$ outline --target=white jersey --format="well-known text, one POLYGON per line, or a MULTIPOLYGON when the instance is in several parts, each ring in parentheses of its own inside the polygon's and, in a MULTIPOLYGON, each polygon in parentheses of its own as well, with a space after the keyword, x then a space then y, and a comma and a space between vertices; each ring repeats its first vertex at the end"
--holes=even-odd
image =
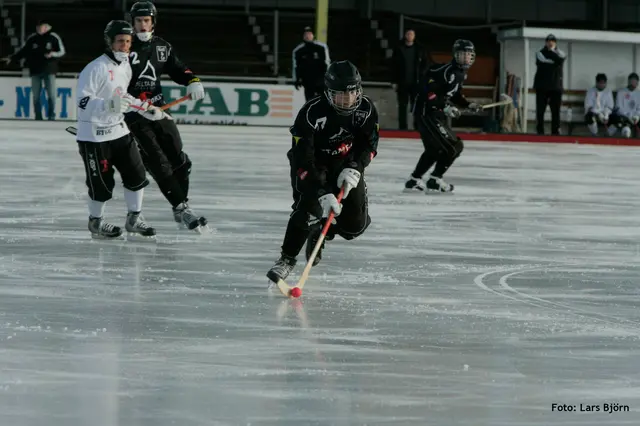
MULTIPOLYGON (((126 94, 132 75, 132 71, 128 60, 120 63, 104 54, 88 64, 81 72, 77 84, 77 100, 78 110, 77 141, 102 142, 118 139, 130 133, 122 113, 115 113, 107 111, 107 101, 116 94, 126 94)), ((143 102, 139 101, 134 103, 139 105, 143 102)))
POLYGON ((614 108, 614 102, 612 90, 607 88, 599 91, 596 87, 592 87, 587 91, 584 103, 585 113, 591 112, 595 114, 602 114, 606 116, 610 115, 614 108))
POLYGON ((640 90, 630 90, 626 87, 618 90, 616 98, 616 103, 617 113, 622 116, 629 118, 636 116, 640 116, 640 90))

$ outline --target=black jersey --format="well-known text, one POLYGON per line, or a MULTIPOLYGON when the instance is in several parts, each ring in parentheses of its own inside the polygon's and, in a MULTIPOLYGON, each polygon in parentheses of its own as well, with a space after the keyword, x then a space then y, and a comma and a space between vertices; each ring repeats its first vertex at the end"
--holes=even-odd
POLYGON ((469 102, 462 94, 463 83, 466 77, 465 70, 453 61, 446 64, 435 64, 429 67, 420 82, 419 89, 414 108, 414 114, 421 116, 427 114, 437 111, 441 111, 448 103, 453 103, 460 107, 465 108, 469 106, 469 102))
POLYGON ((153 36, 149 42, 143 42, 135 37, 131 47, 129 59, 132 70, 132 78, 127 92, 139 99, 147 100, 157 106, 161 106, 166 103, 162 95, 161 74, 168 74, 172 80, 178 84, 185 86, 193 82, 200 81, 186 65, 176 56, 170 43, 159 37, 153 36))
POLYGON ((292 136, 292 147, 287 154, 293 171, 305 187, 297 189, 311 195, 320 196, 334 191, 339 173, 345 168, 354 168, 362 173, 377 154, 379 135, 378 113, 372 101, 363 95, 361 104, 353 114, 346 116, 338 114, 323 95, 310 100, 300 109, 294 124, 290 129, 292 136))

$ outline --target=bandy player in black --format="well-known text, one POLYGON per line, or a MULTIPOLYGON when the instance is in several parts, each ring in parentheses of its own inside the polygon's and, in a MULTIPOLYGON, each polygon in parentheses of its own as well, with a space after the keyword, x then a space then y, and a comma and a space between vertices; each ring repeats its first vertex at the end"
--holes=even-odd
POLYGON ((452 192, 455 187, 442 179, 444 174, 463 151, 463 141, 457 137, 447 122, 447 117, 456 118, 460 117, 460 111, 455 105, 475 111, 481 110, 481 106, 475 103, 470 103, 462 94, 462 90, 467 71, 475 61, 475 49, 473 43, 467 40, 457 40, 453 46, 453 60, 446 64, 435 64, 429 67, 421 81, 413 112, 425 150, 418 162, 414 171, 409 179, 405 184, 405 191, 423 191, 452 192), (426 183, 422 179, 423 175, 435 164, 434 169, 426 183))
MULTIPOLYGON (((175 123, 169 114, 155 115, 134 112, 126 115, 126 123, 137 140, 146 169, 157 183, 161 191, 173 208, 174 220, 194 231, 207 224, 207 219, 195 215, 188 205, 189 177, 192 165, 191 161, 183 149, 182 139, 175 123)), ((168 74, 175 83, 187 86, 187 92, 193 100, 202 100, 205 95, 204 88, 199 79, 174 53, 171 44, 153 34, 157 23, 157 10, 151 1, 141 1, 133 4, 130 15, 136 35, 132 44, 129 60, 133 73, 128 92, 135 97, 149 102, 158 107, 166 104, 162 94, 160 75, 168 74)))
MULTIPOLYGON (((351 240, 363 234, 372 221, 368 212, 367 188, 363 175, 365 169, 377 154, 379 136, 378 113, 372 101, 362 94, 361 77, 356 67, 350 61, 337 61, 329 66, 324 78, 325 90, 323 94, 308 101, 299 112, 290 132, 292 136, 292 146, 287 154, 291 166, 290 174, 294 201, 279 259, 266 275, 272 281, 285 280, 295 265, 297 256, 306 242, 306 256, 308 260, 319 238, 324 219, 334 210, 336 223, 330 228, 325 241, 331 241, 336 234, 347 240, 351 240), (345 189, 342 204, 338 203, 336 196, 343 185, 345 189)), ((321 250, 314 261, 314 266, 321 260, 321 250)))

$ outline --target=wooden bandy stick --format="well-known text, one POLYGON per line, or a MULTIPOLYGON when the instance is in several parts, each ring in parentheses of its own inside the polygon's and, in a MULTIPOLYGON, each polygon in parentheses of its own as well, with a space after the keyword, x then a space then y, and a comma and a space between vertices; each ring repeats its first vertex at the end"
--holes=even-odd
POLYGON ((505 94, 502 94, 501 97, 505 99, 498 102, 482 105, 481 107, 483 110, 500 106, 508 105, 512 103, 513 99, 505 94))
MULTIPOLYGON (((160 107, 160 109, 164 111, 182 102, 190 99, 190 95, 186 95, 182 97, 160 107)), ((142 110, 144 109, 138 106, 132 105, 130 107, 135 109, 142 110)))
MULTIPOLYGON (((311 254, 303 272, 296 286, 294 286, 302 290, 310 273, 314 261, 325 239, 329 229, 335 216, 335 212, 331 211, 325 223, 320 236, 311 254)), ((286 282, 281 279, 275 284, 284 296, 291 297, 290 292, 293 287, 289 286, 286 282)), ((344 186, 340 191, 337 197, 338 205, 341 202, 344 195, 344 186)))
MULTIPOLYGON (((186 95, 169 103, 159 108, 162 110, 166 110, 180 103, 190 99, 190 95, 186 95)), ((71 126, 64 129, 68 132, 73 135, 77 135, 77 130, 75 127, 71 126)), ((142 110, 142 108, 135 106, 132 105, 131 107, 137 109, 142 110)))

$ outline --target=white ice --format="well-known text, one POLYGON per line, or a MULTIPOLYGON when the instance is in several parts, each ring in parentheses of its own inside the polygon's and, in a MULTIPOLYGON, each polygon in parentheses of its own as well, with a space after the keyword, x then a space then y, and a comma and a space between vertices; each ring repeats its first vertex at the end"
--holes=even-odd
MULTIPOLYGON (((191 200, 195 211, 206 216, 218 233, 200 236, 176 229, 170 210, 154 183, 146 190, 144 214, 158 230, 158 245, 91 241, 88 234, 83 168, 73 136, 64 132, 65 123, 2 121, 0 131, 0 424, 9 426, 382 425, 489 425, 493 426, 558 425, 636 425, 640 423, 640 267, 640 149, 634 148, 539 144, 471 142, 446 178, 457 187, 454 195, 406 195, 400 191, 423 148, 418 141, 384 139, 367 174, 372 225, 364 235, 353 241, 335 240, 328 243, 322 263, 313 270, 302 300, 290 301, 267 291, 266 273, 278 256, 292 201, 286 152, 291 144, 285 128, 180 126, 187 151, 194 161, 191 200), (630 412, 579 412, 581 406, 607 403, 628 404, 630 412), (574 405, 577 412, 552 412, 552 403, 574 405)), ((107 218, 122 225, 125 211, 120 183, 107 209, 107 218)), ((305 265, 301 254, 295 277, 305 265)))

